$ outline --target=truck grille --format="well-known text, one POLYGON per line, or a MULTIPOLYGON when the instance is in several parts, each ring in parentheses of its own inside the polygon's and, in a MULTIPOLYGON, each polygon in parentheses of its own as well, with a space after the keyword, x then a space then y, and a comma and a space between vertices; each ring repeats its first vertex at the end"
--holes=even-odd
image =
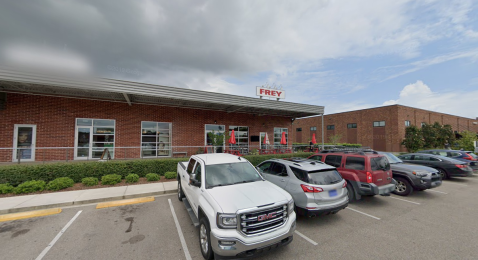
POLYGON ((240 215, 240 228, 243 233, 247 235, 253 235, 265 232, 269 232, 283 225, 287 220, 287 206, 283 205, 277 207, 245 213, 240 215))

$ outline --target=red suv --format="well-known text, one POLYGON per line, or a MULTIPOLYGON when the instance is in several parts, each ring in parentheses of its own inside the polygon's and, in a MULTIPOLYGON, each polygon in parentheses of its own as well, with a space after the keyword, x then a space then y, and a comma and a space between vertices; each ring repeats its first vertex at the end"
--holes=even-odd
POLYGON ((335 167, 347 182, 347 186, 349 201, 358 200, 364 195, 376 195, 389 196, 391 192, 395 190, 396 181, 392 177, 392 171, 388 159, 384 156, 372 150, 343 151, 339 150, 324 150, 319 153, 308 157, 308 159, 318 160, 335 167))

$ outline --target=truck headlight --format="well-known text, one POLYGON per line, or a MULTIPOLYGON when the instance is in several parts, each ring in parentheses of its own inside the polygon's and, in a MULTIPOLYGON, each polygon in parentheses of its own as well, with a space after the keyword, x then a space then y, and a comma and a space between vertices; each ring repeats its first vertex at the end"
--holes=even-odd
POLYGON ((417 176, 420 177, 426 177, 428 174, 428 172, 413 171, 412 173, 417 176))
POLYGON ((295 207, 293 199, 291 199, 288 203, 288 212, 289 216, 294 210, 294 206, 295 207))
POLYGON ((226 229, 233 229, 237 227, 237 216, 234 214, 218 214, 217 221, 217 223, 218 227, 226 229))

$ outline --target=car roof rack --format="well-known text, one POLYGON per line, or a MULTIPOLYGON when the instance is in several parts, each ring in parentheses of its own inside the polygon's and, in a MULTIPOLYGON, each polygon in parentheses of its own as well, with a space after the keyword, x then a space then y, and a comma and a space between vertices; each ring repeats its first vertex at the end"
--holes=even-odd
POLYGON ((330 149, 325 149, 322 151, 334 152, 353 153, 357 153, 363 155, 365 155, 365 153, 370 153, 377 154, 379 153, 369 147, 358 147, 360 148, 352 147, 335 147, 330 149))

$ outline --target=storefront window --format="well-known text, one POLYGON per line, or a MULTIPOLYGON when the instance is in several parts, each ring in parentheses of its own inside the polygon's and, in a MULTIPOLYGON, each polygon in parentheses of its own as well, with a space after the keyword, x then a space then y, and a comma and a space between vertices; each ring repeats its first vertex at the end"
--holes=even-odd
POLYGON ((142 122, 141 139, 141 157, 166 157, 171 156, 171 123, 157 122, 142 122))
POLYGON ((285 132, 286 143, 288 144, 288 129, 286 128, 274 128, 274 146, 279 147, 284 145, 279 144, 281 143, 280 142, 282 137, 282 132, 285 132))
POLYGON ((214 152, 219 153, 223 152, 225 141, 224 133, 225 131, 225 126, 223 125, 218 125, 206 124, 205 127, 205 145, 207 146, 211 146, 207 152, 214 152))
MULTIPOLYGON (((246 126, 229 126, 229 138, 232 134, 232 130, 234 130, 235 140, 236 138, 236 144, 234 145, 227 143, 228 146, 234 149, 239 148, 237 149, 241 149, 243 154, 247 154, 249 147, 249 128, 246 126)), ((227 139, 226 142, 228 141, 227 139)))
POLYGON ((115 133, 115 120, 99 119, 76 119, 76 131, 75 154, 75 159, 88 159, 86 158, 100 159, 105 152, 103 159, 107 159, 107 153, 114 159, 115 133))
POLYGON ((14 149, 13 160, 15 161, 19 159, 26 161, 35 161, 35 151, 36 125, 15 125, 14 139, 15 141, 14 145, 14 149))

